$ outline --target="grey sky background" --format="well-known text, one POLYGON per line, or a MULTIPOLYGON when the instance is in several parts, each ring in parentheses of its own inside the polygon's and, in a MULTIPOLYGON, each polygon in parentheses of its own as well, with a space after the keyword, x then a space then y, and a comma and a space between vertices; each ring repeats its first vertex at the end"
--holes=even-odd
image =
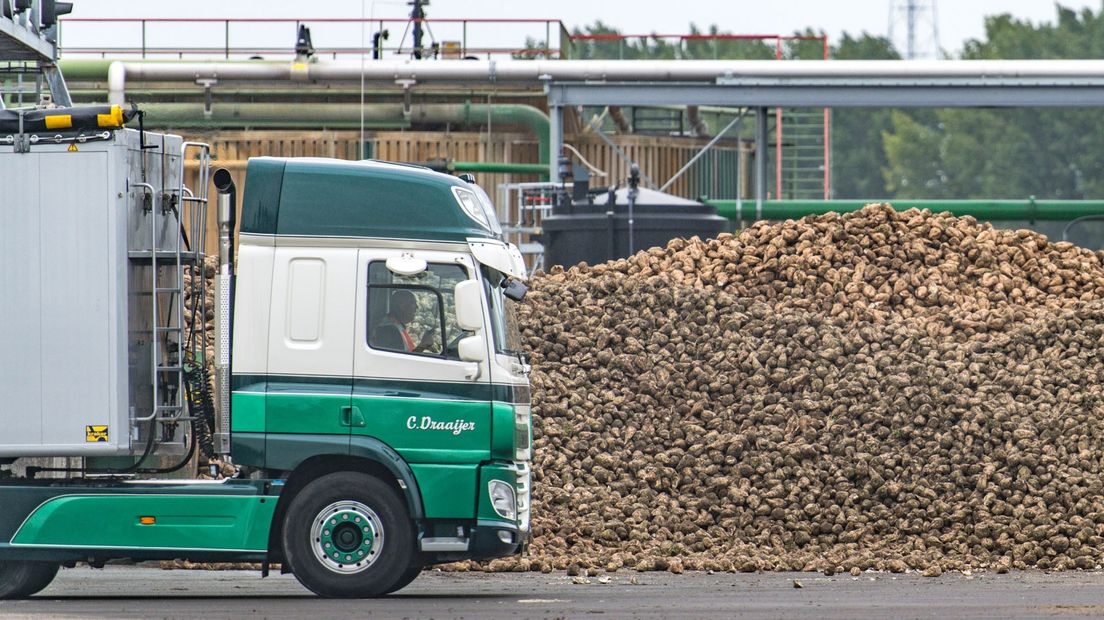
MULTIPOLYGON (((662 0, 557 0, 553 2, 494 0, 432 0, 428 10, 429 18, 461 18, 560 19, 570 28, 587 25, 599 20, 626 33, 685 33, 692 22, 703 28, 716 23, 722 30, 745 34, 787 34, 809 27, 824 31, 834 40, 844 33, 886 35, 890 26, 892 0, 662 0)), ((378 18, 401 18, 410 11, 403 0, 341 0, 309 3, 298 0, 149 0, 137 3, 108 0, 75 0, 74 18, 190 17, 203 18, 359 18, 363 15, 378 18)), ((941 48, 955 54, 967 39, 984 36, 984 16, 1005 13, 1036 22, 1055 21, 1056 5, 1050 0, 938 0, 935 14, 941 48)), ((87 46, 137 45, 141 31, 135 26, 75 23, 63 28, 62 42, 70 47, 87 46)), ((209 43, 222 40, 222 25, 176 25, 150 26, 146 40, 153 45, 173 46, 189 39, 209 43)), ((520 46, 527 35, 544 39, 544 26, 471 26, 468 30, 469 45, 520 46)), ((287 25, 256 24, 235 26, 230 39, 241 44, 276 44, 291 47, 287 25)), ((311 24, 315 46, 358 46, 362 35, 359 25, 311 24)), ((1101 10, 1102 0, 1060 0, 1059 4, 1072 8, 1101 10)), ((459 39, 459 27, 435 26, 436 39, 459 39)), ((895 39, 903 49, 905 27, 903 16, 897 16, 895 39)), ((920 21, 925 38, 931 34, 930 14, 924 13, 920 21)), ((392 46, 401 33, 392 25, 392 46)))

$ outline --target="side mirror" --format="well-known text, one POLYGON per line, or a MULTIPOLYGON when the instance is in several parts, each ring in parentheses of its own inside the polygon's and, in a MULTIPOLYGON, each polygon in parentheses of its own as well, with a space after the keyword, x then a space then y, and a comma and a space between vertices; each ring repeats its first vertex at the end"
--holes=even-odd
POLYGON ((522 281, 512 278, 505 278, 502 283, 503 294, 509 299, 519 302, 523 300, 529 288, 522 281))
POLYGON ((483 362, 486 357, 486 344, 484 340, 480 335, 466 337, 460 340, 458 344, 458 354, 461 360, 469 362, 483 362))
POLYGON ((483 326, 482 300, 483 296, 482 285, 478 280, 466 280, 456 284, 454 289, 455 311, 458 327, 466 331, 479 332, 483 326))

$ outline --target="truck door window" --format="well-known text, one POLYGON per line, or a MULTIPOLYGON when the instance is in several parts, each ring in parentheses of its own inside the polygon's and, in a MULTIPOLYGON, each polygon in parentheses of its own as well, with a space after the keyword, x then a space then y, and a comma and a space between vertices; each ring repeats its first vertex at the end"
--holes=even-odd
POLYGON ((373 349, 458 360, 457 342, 470 333, 458 328, 455 321, 454 288, 456 283, 468 279, 468 275, 461 266, 453 264, 430 264, 426 271, 416 276, 399 276, 389 271, 382 260, 369 263, 368 272, 367 326, 368 344, 373 349))
POLYGON ((516 314, 517 302, 506 298, 502 292, 501 285, 504 277, 500 272, 482 266, 483 279, 486 293, 491 310, 490 314, 496 352, 509 355, 516 355, 522 350, 520 331, 516 314))

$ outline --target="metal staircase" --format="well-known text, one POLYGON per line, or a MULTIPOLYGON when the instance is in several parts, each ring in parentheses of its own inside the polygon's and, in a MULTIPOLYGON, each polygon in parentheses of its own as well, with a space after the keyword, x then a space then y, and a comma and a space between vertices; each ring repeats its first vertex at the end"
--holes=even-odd
POLYGON ((777 126, 779 147, 776 153, 776 197, 783 199, 807 199, 816 200, 828 198, 827 153, 827 117, 824 109, 783 109, 778 118, 777 126))
POLYGON ((542 232, 543 217, 551 212, 557 192, 566 189, 570 190, 572 184, 541 182, 520 183, 500 184, 498 188, 498 215, 506 240, 518 247, 530 272, 544 267, 543 261, 544 251, 542 232))

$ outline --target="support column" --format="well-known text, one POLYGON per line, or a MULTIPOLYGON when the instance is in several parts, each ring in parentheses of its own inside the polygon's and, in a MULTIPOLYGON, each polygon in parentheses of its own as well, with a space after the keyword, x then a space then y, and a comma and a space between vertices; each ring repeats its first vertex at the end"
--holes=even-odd
POLYGON ((743 160, 743 143, 738 133, 737 135, 736 162, 735 166, 736 182, 736 213, 737 211, 736 225, 738 229, 744 228, 743 221, 743 203, 742 199, 744 191, 743 160))
POLYGON ((52 101, 59 106, 64 107, 72 107, 72 101, 65 81, 61 72, 55 64, 42 64, 42 72, 51 92, 52 101))
POLYGON ((756 221, 762 218, 763 203, 765 199, 767 178, 767 108, 759 107, 756 111, 756 142, 755 151, 756 181, 755 185, 756 199, 756 221))
POLYGON ((550 182, 555 183, 559 182, 558 173, 558 169, 559 159, 563 151, 563 109, 561 105, 549 103, 549 155, 548 160, 549 170, 549 174, 548 178, 550 182))

